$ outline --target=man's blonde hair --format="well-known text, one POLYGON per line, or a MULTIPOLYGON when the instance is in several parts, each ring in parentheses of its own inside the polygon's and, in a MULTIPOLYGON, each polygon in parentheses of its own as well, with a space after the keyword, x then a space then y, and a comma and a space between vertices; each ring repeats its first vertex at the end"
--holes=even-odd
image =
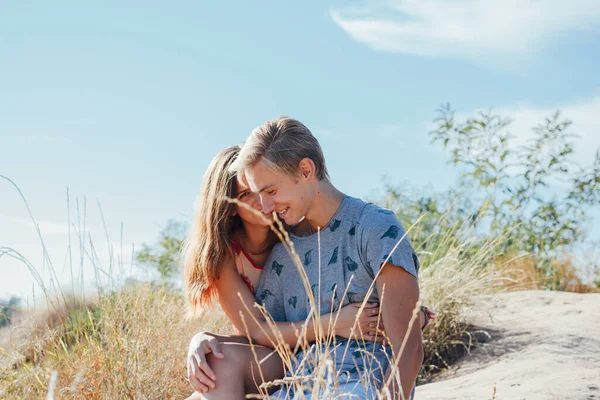
POLYGON ((329 178, 322 149, 318 141, 307 127, 299 121, 291 118, 283 116, 266 122, 255 128, 242 148, 238 157, 231 167, 231 171, 239 174, 249 167, 256 165, 262 158, 274 172, 282 172, 292 176, 297 174, 300 161, 305 158, 309 158, 314 162, 316 170, 316 177, 320 180, 329 178))

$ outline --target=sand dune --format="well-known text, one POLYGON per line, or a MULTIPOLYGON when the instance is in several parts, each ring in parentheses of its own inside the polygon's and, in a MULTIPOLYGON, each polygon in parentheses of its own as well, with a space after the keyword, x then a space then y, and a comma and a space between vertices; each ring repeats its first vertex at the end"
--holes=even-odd
POLYGON ((491 332, 491 339, 437 378, 435 382, 417 388, 416 399, 492 399, 495 393, 495 400, 532 399, 600 399, 600 294, 583 294, 543 291, 526 291, 498 294, 482 300, 482 308, 485 312, 467 317, 470 322, 491 332))

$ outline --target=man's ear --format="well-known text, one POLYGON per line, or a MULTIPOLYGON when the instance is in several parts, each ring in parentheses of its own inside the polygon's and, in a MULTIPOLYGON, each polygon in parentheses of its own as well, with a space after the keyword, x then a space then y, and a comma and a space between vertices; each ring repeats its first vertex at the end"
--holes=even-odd
POLYGON ((316 168, 314 162, 309 158, 303 158, 300 162, 298 167, 299 175, 299 179, 307 182, 312 181, 316 175, 316 168))

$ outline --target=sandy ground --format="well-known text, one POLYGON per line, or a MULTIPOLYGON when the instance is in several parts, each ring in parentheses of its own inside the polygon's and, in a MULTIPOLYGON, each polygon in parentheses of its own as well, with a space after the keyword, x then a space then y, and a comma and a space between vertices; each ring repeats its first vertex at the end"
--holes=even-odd
POLYGON ((583 294, 541 291, 526 291, 499 294, 482 300, 483 312, 467 318, 470 322, 490 332, 492 339, 474 350, 449 370, 442 373, 435 382, 417 388, 416 399, 494 399, 498 400, 543 399, 600 399, 600 294, 583 294))

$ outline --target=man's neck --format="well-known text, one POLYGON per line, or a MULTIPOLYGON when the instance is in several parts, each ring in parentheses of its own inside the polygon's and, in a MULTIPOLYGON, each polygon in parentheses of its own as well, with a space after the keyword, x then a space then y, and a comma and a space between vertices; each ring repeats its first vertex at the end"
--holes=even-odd
POLYGON ((344 193, 335 188, 329 180, 327 179, 320 182, 316 190, 315 196, 307 213, 303 222, 304 224, 303 231, 307 230, 311 233, 317 232, 318 229, 323 229, 333 217, 339 208, 344 198, 344 193))

